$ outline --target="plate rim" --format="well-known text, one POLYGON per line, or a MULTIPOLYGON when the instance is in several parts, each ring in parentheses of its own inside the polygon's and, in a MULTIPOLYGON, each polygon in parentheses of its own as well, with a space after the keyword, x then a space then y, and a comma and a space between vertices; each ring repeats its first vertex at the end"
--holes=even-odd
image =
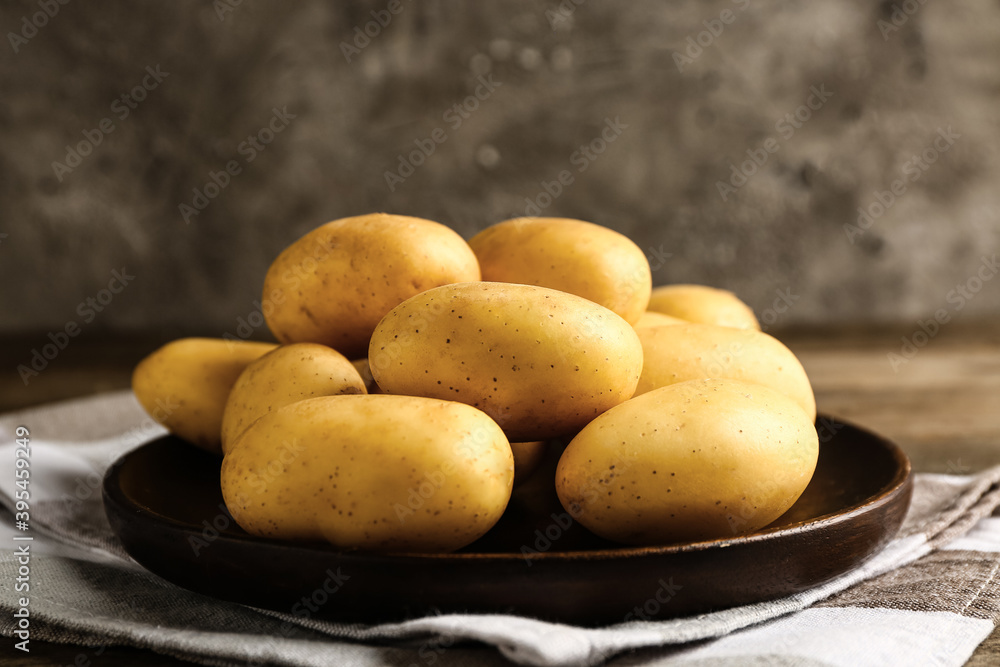
MULTIPOLYGON (((895 473, 890 481, 871 496, 838 511, 780 527, 764 528, 745 535, 673 544, 565 551, 525 551, 447 553, 369 552, 358 550, 341 550, 321 542, 299 542, 245 535, 219 534, 213 541, 223 540, 265 546, 299 549, 345 559, 357 558, 383 560, 387 562, 438 561, 476 561, 499 562, 520 560, 545 561, 593 560, 597 561, 630 559, 699 552, 805 534, 851 520, 858 515, 872 511, 891 502, 912 486, 912 466, 906 454, 898 444, 884 436, 845 420, 835 419, 828 415, 818 414, 817 418, 846 425, 872 438, 890 454, 895 466, 895 473)), ((110 501, 120 511, 142 512, 174 527, 188 531, 202 527, 164 515, 130 500, 116 481, 127 458, 170 434, 146 442, 120 456, 109 468, 102 481, 102 495, 106 504, 110 501)))

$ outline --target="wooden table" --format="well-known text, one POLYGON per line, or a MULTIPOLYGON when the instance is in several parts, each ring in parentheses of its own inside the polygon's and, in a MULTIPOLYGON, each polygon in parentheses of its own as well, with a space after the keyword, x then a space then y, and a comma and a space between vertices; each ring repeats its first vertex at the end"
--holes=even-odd
MULTIPOLYGON (((1000 326, 961 327, 956 323, 946 327, 911 358, 893 366, 888 355, 893 353, 902 357, 900 336, 913 334, 912 327, 897 330, 844 330, 836 332, 790 332, 778 334, 799 356, 812 379, 820 411, 865 426, 899 442, 909 454, 915 471, 968 474, 1000 463, 1000 326)), ((0 411, 109 390, 128 387, 132 366, 161 341, 153 339, 91 342, 77 340, 26 386, 10 371, 30 357, 30 348, 45 343, 44 336, 0 342, 0 361, 8 371, 0 381, 0 411)), ((32 652, 27 655, 13 649, 11 640, 0 646, 0 661, 12 667, 52 667, 72 664, 81 650, 77 647, 32 641, 32 652)), ((182 665, 188 663, 138 649, 110 648, 94 662, 99 665, 182 665)), ((967 665, 984 667, 1000 664, 1000 631, 996 631, 977 650, 967 665)))

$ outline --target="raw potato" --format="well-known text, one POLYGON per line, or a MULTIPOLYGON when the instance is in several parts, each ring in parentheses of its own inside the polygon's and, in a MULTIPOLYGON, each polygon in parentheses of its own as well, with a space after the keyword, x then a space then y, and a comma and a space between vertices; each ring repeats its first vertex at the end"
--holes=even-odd
POLYGON ((367 357, 352 361, 353 365, 364 382, 368 394, 378 394, 383 393, 375 381, 370 368, 367 357))
POLYGON ((297 401, 322 396, 367 393, 363 379, 349 360, 331 348, 314 343, 298 343, 277 348, 249 364, 236 381, 229 395, 223 416, 221 435, 222 453, 227 453, 238 436, 264 414, 297 401))
POLYGON ((132 375, 132 388, 138 400, 150 415, 175 435, 211 452, 221 453, 221 428, 224 408, 231 389, 239 376, 248 364, 277 347, 270 343, 265 343, 203 338, 186 338, 173 341, 153 352, 137 365, 132 375))
POLYGON ((647 311, 642 314, 638 320, 633 326, 637 329, 646 327, 664 326, 689 323, 688 321, 653 311, 647 311))
POLYGON ((269 327, 279 342, 314 342, 329 346, 350 357, 364 356, 372 331, 383 316, 402 301, 429 288, 451 283, 480 280, 480 274, 475 255, 460 236, 444 225, 420 218, 383 214, 371 214, 332 221, 310 232, 284 250, 270 267, 265 278, 263 294, 264 312, 269 327))
POLYGON ((546 288, 504 283, 481 282, 450 285, 432 289, 397 306, 381 321, 373 334, 368 358, 377 384, 387 393, 431 397, 458 401, 477 407, 493 418, 514 442, 546 439, 576 432, 593 418, 632 396, 642 367, 642 349, 634 329, 618 315, 584 298, 546 288))
POLYGON ((805 370, 792 352, 778 340, 763 332, 703 324, 685 324, 673 326, 646 328, 637 331, 643 348, 644 366, 635 395, 639 395, 664 386, 695 379, 726 378, 763 384, 794 399, 812 420, 816 418, 815 397, 805 370))
POLYGON ((562 218, 517 218, 493 225, 476 235, 469 242, 479 261, 483 280, 534 285, 560 290, 586 298, 614 311, 629 323, 635 323, 646 309, 652 285, 650 267, 642 250, 632 241, 618 232, 589 222, 562 218))
POLYGON ((221 475, 223 497, 236 522, 252 535, 293 540, 325 540, 341 548, 375 551, 446 552, 465 546, 487 532, 501 516, 510 498, 514 469, 511 447, 498 425, 477 409, 458 403, 413 397, 368 395, 323 397, 301 401, 269 413, 253 424, 236 442, 224 460, 221 475))
POLYGON ((698 380, 665 387, 632 399, 598 417, 572 440, 558 463, 556 485, 561 503, 580 523, 598 535, 624 544, 650 545, 731 537, 760 529, 775 520, 794 504, 812 478, 818 455, 818 436, 811 419, 789 398, 766 387, 732 380, 698 380))
POLYGON ((516 485, 520 484, 533 474, 541 462, 546 450, 547 444, 546 440, 529 442, 510 443, 513 455, 515 472, 514 483, 516 485))
POLYGON ((701 285, 679 284, 658 287, 652 290, 648 309, 688 321, 730 327, 759 330, 760 326, 752 309, 729 291, 701 285))

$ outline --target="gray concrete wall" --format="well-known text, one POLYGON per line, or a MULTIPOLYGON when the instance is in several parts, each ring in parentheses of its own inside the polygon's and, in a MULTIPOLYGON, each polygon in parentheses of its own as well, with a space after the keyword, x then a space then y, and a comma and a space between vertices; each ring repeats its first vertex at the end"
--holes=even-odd
POLYGON ((951 318, 995 318, 1000 311, 1000 280, 977 283, 976 273, 1000 243, 1000 4, 987 0, 868 2, 660 1, 551 3, 510 0, 488 3, 403 0, 385 27, 370 23, 390 2, 245 2, 224 12, 225 2, 67 3, 45 19, 36 0, 0 6, 0 184, 0 334, 52 330, 74 321, 89 332, 182 331, 221 336, 253 311, 267 265, 285 245, 326 220, 375 210, 411 214, 444 222, 467 237, 493 222, 524 213, 533 199, 546 214, 586 219, 618 229, 648 250, 657 282, 701 282, 734 289, 775 326, 877 322, 913 323, 943 309, 951 318), (446 137, 410 176, 388 184, 386 173, 431 136, 446 137), (230 163, 237 173, 196 216, 179 209, 230 163), (893 202, 865 228, 846 233, 860 207, 880 213, 875 191, 888 191, 899 180, 893 202), (281 130, 261 151, 243 142, 270 124, 275 109, 288 111, 281 130), (578 152, 604 133, 608 123, 619 123, 600 155, 578 152), (101 291, 122 267, 134 277, 119 295, 101 291), (744 184, 730 172, 754 155, 763 163, 744 184), (79 162, 65 148, 101 139, 79 162), (778 292, 790 294, 791 308, 768 315, 778 292), (549 202, 544 182, 573 179, 549 202), (81 304, 94 297, 111 301, 98 309, 81 304), (352 42, 366 27, 377 36, 352 42), (968 300, 952 290, 968 285, 968 300))

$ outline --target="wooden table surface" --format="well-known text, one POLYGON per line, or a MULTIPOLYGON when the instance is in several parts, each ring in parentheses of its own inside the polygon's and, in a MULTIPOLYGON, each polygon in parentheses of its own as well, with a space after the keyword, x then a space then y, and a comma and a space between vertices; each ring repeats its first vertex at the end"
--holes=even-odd
MULTIPOLYGON (((856 423, 896 440, 908 452, 916 472, 968 474, 1000 463, 1000 326, 961 327, 956 323, 942 330, 911 358, 893 366, 889 354, 902 356, 900 336, 913 333, 913 327, 898 330, 778 333, 800 358, 814 385, 820 411, 856 423)), ((0 341, 0 361, 8 370, 0 381, 0 411, 127 387, 132 366, 161 341, 145 339, 93 342, 77 340, 25 387, 13 369, 30 358, 31 348, 45 343, 44 336, 0 341)), ((13 649, 11 640, 0 646, 0 663, 14 667, 54 667, 74 664, 81 648, 32 640, 30 655, 13 649)), ((188 663, 139 649, 111 648, 90 662, 95 665, 183 665, 188 663)), ((1000 665, 1000 629, 979 646, 967 665, 974 667, 1000 665)))

